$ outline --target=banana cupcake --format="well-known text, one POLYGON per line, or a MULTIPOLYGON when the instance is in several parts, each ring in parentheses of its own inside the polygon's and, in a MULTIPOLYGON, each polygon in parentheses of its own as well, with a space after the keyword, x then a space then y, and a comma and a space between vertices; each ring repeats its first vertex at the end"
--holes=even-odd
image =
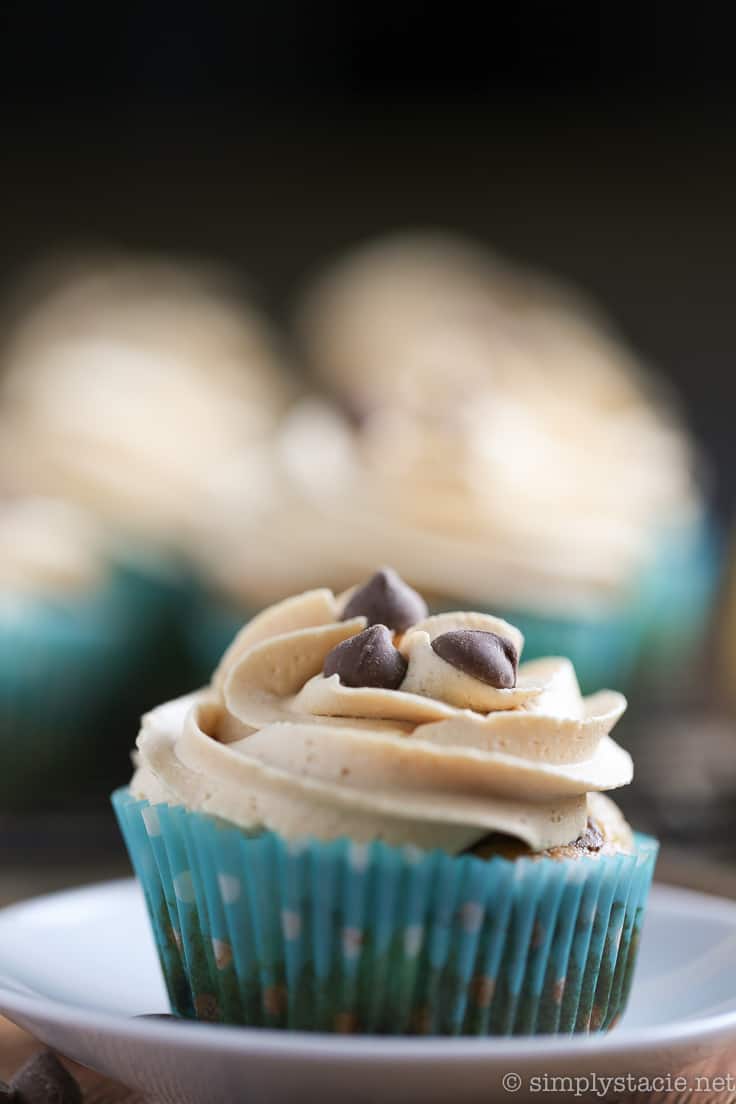
POLYGON ((629 783, 632 759, 609 735, 627 705, 621 693, 605 690, 583 698, 570 660, 552 657, 519 664, 524 638, 514 625, 488 614, 456 611, 430 616, 424 599, 389 568, 341 594, 322 588, 289 598, 257 615, 235 638, 205 689, 154 710, 143 719, 132 782, 112 799, 145 896, 173 1009, 180 1016, 255 1026, 358 1033, 479 1035, 589 1032, 610 1029, 626 1005, 657 848, 655 840, 633 833, 605 792, 629 783))

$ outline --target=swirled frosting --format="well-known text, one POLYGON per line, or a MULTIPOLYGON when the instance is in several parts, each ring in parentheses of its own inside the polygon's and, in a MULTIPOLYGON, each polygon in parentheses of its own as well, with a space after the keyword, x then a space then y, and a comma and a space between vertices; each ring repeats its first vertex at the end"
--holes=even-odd
POLYGON ((265 827, 288 837, 334 838, 345 834, 359 843, 374 839, 459 852, 496 831, 515 837, 535 851, 566 845, 586 831, 589 794, 626 785, 632 778, 632 759, 609 735, 627 705, 621 694, 607 690, 582 698, 571 662, 561 657, 521 663, 514 685, 500 688, 444 660, 432 645, 441 635, 461 630, 494 634, 519 655, 524 641, 516 627, 489 615, 463 611, 425 617, 392 638, 407 666, 398 689, 344 684, 339 674, 325 675, 325 661, 335 647, 366 630, 366 616, 342 618, 352 591, 338 596, 323 588, 282 601, 257 616, 241 631, 223 657, 209 688, 159 708, 145 716, 137 742, 138 766, 131 786, 136 795, 214 814, 249 829, 265 827))

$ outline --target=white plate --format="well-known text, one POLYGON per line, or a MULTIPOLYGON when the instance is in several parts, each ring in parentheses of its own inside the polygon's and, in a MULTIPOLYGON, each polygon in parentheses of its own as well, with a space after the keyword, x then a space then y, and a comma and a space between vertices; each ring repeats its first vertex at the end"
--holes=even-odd
MULTIPOLYGON (((630 1009, 619 1027, 606 1037, 502 1039, 400 1039, 315 1035, 136 1019, 135 1014, 165 1011, 167 1004, 141 895, 133 881, 120 881, 37 899, 0 912, 0 1011, 61 1052, 124 1083, 176 1104, 234 1104, 241 1101, 399 1102, 443 1102, 556 1099, 551 1077, 670 1077, 669 1084, 653 1082, 651 1092, 671 1087, 675 1075, 687 1079, 670 1099, 736 1099, 736 903, 659 885, 653 889, 630 1009), (704 1093, 704 1079, 734 1073, 731 1096, 704 1093)), ((605 1082, 592 1082, 588 1087, 601 1098, 605 1082)))

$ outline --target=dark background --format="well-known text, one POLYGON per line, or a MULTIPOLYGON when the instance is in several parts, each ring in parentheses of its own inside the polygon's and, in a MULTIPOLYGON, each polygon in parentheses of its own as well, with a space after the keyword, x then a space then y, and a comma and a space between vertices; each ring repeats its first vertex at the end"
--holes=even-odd
POLYGON ((243 5, 239 18, 218 16, 210 5, 167 4, 84 7, 47 2, 3 4, 0 13, 1 249, 0 280, 10 284, 24 264, 46 250, 80 242, 154 248, 224 257, 246 271, 261 302, 284 318, 301 281, 323 257, 365 235, 396 227, 438 225, 470 232, 506 251, 580 281, 603 300, 626 332, 681 388, 690 420, 715 462, 717 503, 726 513, 734 503, 733 363, 736 346, 732 316, 736 243, 736 80, 725 4, 601 4, 443 5, 437 17, 429 3, 313 4, 289 0, 243 5))

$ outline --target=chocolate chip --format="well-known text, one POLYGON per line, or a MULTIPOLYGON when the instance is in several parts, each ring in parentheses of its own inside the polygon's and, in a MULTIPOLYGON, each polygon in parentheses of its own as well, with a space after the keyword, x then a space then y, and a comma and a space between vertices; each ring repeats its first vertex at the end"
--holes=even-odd
POLYGON ((374 574, 368 582, 353 593, 345 608, 342 619, 346 620, 358 616, 366 616, 369 625, 384 625, 395 632, 402 633, 415 623, 428 615, 428 607, 420 595, 405 583, 392 568, 383 568, 374 574))
POLYGON ((323 670, 326 677, 337 674, 342 684, 349 687, 373 687, 385 689, 397 689, 406 674, 407 661, 393 644, 391 633, 384 624, 370 626, 358 634, 340 643, 328 653, 325 659, 323 670))
POLYGON ((50 1050, 34 1055, 12 1078, 10 1087, 14 1094, 11 1098, 14 1104, 82 1104, 82 1095, 78 1083, 50 1050))
POLYGON ((512 689, 516 684, 518 657, 515 647, 508 639, 488 631, 465 629, 458 629, 441 634, 432 641, 432 648, 438 656, 462 672, 498 689, 512 689))

